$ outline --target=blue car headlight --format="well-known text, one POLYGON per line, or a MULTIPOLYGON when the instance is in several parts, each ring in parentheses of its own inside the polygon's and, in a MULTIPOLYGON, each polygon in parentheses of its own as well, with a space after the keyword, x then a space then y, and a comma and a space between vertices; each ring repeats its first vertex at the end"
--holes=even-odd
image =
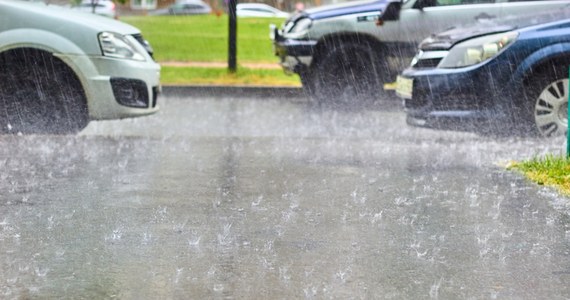
POLYGON ((518 36, 518 32, 505 32, 471 39, 457 44, 453 46, 447 55, 442 60, 438 66, 440 68, 459 68, 474 65, 485 61, 495 57, 515 41, 518 36))

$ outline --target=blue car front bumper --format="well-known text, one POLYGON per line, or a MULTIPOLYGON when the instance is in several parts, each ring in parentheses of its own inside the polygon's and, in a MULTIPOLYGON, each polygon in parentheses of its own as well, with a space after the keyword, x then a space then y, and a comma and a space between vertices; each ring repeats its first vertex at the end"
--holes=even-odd
POLYGON ((475 131, 484 130, 495 124, 507 122, 509 117, 508 111, 513 104, 512 98, 514 94, 507 83, 510 79, 510 69, 492 64, 456 69, 415 69, 409 68, 402 73, 401 77, 413 80, 411 97, 405 97, 404 102, 408 124, 415 126, 432 128, 475 131))

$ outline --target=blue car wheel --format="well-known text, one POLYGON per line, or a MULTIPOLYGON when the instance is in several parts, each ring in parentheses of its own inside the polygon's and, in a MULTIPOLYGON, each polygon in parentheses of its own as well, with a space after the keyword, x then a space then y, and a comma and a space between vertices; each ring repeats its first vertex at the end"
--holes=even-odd
POLYGON ((522 106, 523 110, 524 108, 522 121, 527 124, 526 128, 533 134, 537 134, 546 137, 565 135, 568 128, 568 103, 569 89, 568 72, 566 68, 556 67, 550 65, 535 73, 528 81, 526 85, 526 99, 522 106))
POLYGON ((568 126, 568 78, 563 79, 559 79, 548 84, 542 91, 536 99, 534 113, 535 123, 541 135, 546 136, 553 136, 562 135, 566 133, 568 126))

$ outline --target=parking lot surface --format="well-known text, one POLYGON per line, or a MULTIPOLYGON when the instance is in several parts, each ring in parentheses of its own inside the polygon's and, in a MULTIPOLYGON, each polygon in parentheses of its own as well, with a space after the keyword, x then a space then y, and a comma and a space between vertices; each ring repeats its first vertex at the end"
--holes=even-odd
POLYGON ((145 118, 93 122, 77 136, 0 136, 0 299, 41 298, 201 299, 208 298, 268 299, 321 298, 451 299, 474 298, 560 299, 570 297, 570 222, 568 201, 550 189, 536 185, 503 167, 507 162, 565 150, 565 140, 499 138, 408 127, 398 101, 390 99, 381 106, 358 110, 319 108, 302 98, 177 97, 164 98, 160 113, 145 118))

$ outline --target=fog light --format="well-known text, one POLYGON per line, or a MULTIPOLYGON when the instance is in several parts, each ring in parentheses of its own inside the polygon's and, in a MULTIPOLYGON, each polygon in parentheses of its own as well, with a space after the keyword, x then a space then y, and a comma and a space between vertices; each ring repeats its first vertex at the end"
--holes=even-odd
POLYGON ((145 82, 141 80, 134 79, 118 78, 111 78, 111 83, 114 95, 117 102, 122 105, 131 107, 146 108, 149 106, 149 99, 148 90, 145 82))

